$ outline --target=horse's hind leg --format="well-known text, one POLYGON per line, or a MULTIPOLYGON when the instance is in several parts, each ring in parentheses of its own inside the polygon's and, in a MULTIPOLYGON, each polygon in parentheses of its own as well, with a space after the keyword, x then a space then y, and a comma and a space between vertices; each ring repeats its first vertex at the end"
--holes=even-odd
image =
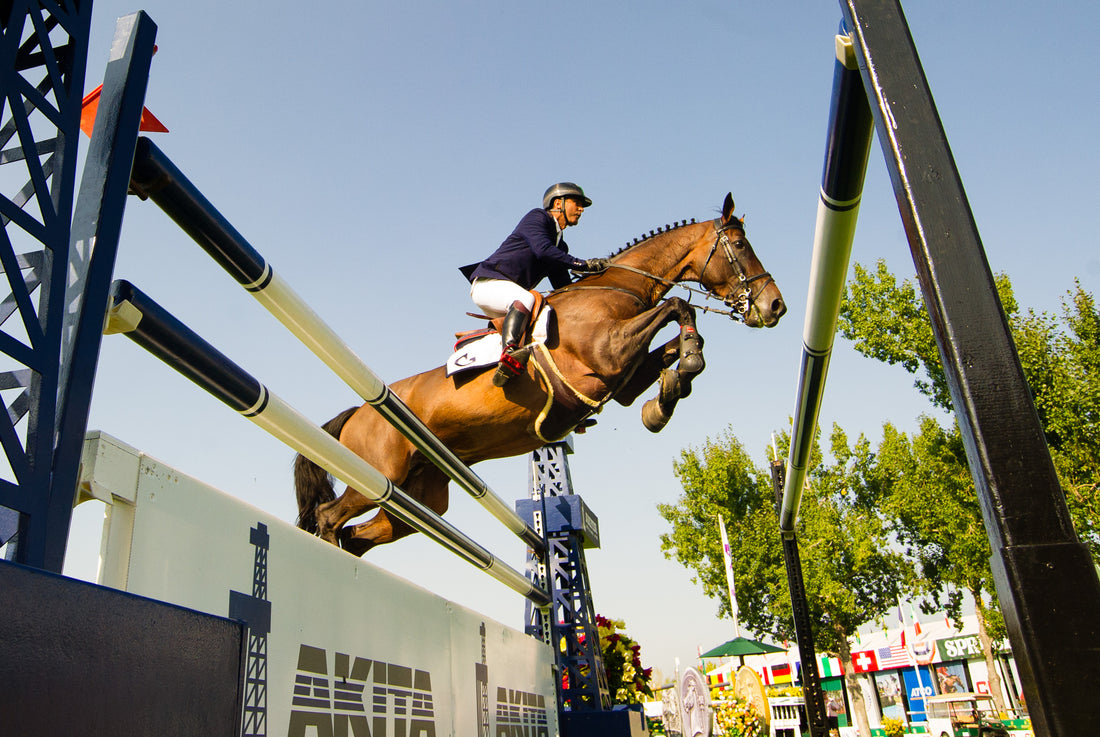
MULTIPOLYGON (((415 532, 415 528, 381 508, 371 519, 341 531, 340 538, 341 547, 357 556, 361 556, 375 546, 392 542, 415 532)), ((448 509, 448 477, 434 466, 429 464, 409 475, 404 491, 440 516, 448 509)))
POLYGON ((342 535, 344 525, 350 520, 377 506, 374 502, 354 489, 348 487, 343 494, 335 500, 319 505, 315 512, 317 527, 317 535, 323 539, 335 545, 339 545, 339 539, 342 535))

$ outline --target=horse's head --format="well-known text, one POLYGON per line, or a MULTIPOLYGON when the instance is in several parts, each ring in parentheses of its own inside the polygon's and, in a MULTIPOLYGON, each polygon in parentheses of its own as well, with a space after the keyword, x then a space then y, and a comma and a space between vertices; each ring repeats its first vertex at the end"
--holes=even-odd
POLYGON ((723 204, 721 217, 714 221, 713 243, 699 249, 697 272, 699 282, 714 294, 721 298, 746 325, 752 327, 773 327, 786 311, 786 305, 774 280, 761 264, 745 235, 743 222, 733 214, 734 202, 731 194, 727 194, 723 204))

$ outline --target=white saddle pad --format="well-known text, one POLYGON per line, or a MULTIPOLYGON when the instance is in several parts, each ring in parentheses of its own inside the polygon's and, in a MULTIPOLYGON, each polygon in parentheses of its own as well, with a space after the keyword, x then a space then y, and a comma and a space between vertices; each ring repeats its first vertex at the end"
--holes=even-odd
MULTIPOLYGON (((464 344, 449 357, 446 363, 446 376, 450 377, 456 373, 468 370, 498 364, 503 348, 501 333, 491 333, 464 344)), ((553 308, 546 306, 539 315, 532 336, 532 343, 542 343, 546 340, 549 315, 553 308)))

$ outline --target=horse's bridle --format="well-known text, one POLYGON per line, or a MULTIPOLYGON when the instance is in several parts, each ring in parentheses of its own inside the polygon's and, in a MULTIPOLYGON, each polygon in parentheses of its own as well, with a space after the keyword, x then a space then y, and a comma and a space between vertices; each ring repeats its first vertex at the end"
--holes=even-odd
MULTIPOLYGON (((699 274, 699 283, 720 244, 727 259, 737 274, 739 281, 739 288, 721 300, 738 314, 730 314, 731 318, 743 317, 749 312, 756 297, 774 281, 769 272, 765 271, 753 276, 747 276, 745 269, 737 257, 736 251, 727 234, 729 230, 735 228, 743 232, 743 221, 731 216, 729 221, 719 227, 719 218, 713 221, 716 234, 715 241, 699 274), (752 283, 760 279, 767 279, 754 295, 752 283)), ((748 243, 743 237, 738 237, 736 244, 743 245, 748 243)), ((707 290, 708 295, 719 298, 712 290, 707 290)))
MULTIPOLYGON (((701 305, 695 306, 705 312, 713 312, 727 315, 732 319, 744 319, 751 309, 755 297, 774 281, 770 273, 765 271, 754 276, 747 276, 746 271, 737 257, 735 249, 727 234, 728 230, 735 228, 743 231, 743 224, 741 220, 731 217, 730 221, 720 226, 720 219, 712 220, 715 230, 715 239, 697 279, 702 285, 702 277, 720 244, 727 260, 737 273, 740 284, 738 289, 726 297, 722 297, 710 289, 702 290, 658 276, 637 268, 621 264, 610 263, 608 267, 621 269, 644 276, 669 286, 678 286, 692 293, 699 293, 721 301, 732 309, 724 310, 701 305), (755 281, 764 278, 768 279, 754 295, 751 284, 755 281)), ((573 284, 555 290, 555 293, 579 290, 596 289, 622 292, 632 296, 644 306, 647 302, 638 295, 625 288, 605 285, 593 285, 573 284)), ((742 237, 737 242, 748 243, 742 237)))

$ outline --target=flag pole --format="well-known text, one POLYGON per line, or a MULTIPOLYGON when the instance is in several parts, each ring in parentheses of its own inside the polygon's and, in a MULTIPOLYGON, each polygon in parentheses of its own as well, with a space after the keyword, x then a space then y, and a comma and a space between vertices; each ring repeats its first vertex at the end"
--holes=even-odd
POLYGON ((735 633, 735 637, 740 637, 739 618, 739 612, 736 599, 731 553, 723 518, 720 512, 718 518, 725 571, 727 582, 730 607, 734 623, 735 633))

